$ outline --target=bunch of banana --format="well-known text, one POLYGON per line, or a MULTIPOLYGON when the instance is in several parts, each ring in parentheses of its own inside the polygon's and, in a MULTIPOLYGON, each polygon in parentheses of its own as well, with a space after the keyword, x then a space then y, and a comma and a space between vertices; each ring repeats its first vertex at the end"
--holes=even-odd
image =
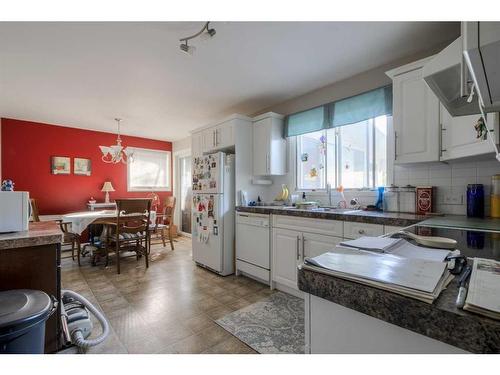
POLYGON ((289 197, 289 191, 287 185, 283 184, 282 187, 281 191, 277 196, 275 199, 275 201, 287 201, 289 197))

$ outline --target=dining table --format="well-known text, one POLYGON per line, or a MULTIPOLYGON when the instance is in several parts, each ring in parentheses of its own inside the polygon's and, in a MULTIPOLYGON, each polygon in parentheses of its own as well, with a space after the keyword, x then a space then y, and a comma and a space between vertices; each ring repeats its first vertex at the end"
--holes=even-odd
MULTIPOLYGON (((87 228, 89 229, 89 242, 83 246, 81 250, 82 256, 85 256, 89 252, 92 258, 91 262, 92 266, 95 266, 100 255, 96 252, 100 246, 97 242, 101 242, 106 235, 106 226, 100 235, 94 232, 96 226, 108 223, 117 217, 117 210, 98 210, 96 211, 83 211, 70 213, 62 215, 59 219, 64 223, 68 223, 67 229, 80 237, 87 228), (96 240, 96 235, 99 235, 99 241, 96 240), (90 252, 86 249, 90 247, 90 252)), ((140 218, 144 217, 140 214, 134 213, 136 214, 126 214, 119 216, 124 219, 129 218, 140 218)), ((157 216, 155 211, 151 210, 150 213, 150 225, 155 225, 157 216)))
MULTIPOLYGON (((117 217, 117 210, 98 210, 96 211, 84 211, 65 214, 61 216, 62 222, 71 224, 70 228, 71 232, 80 235, 86 230, 89 225, 95 225, 104 224, 117 217)), ((152 226, 156 221, 156 211, 150 211, 150 220, 152 226)), ((120 217, 126 218, 128 216, 137 216, 137 214, 133 214, 129 215, 124 215, 120 217)))

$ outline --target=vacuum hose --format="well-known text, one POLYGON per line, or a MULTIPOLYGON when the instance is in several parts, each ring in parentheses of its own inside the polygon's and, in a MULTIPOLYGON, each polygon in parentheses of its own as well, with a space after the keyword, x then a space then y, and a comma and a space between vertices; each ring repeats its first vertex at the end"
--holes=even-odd
POLYGON ((71 332, 70 333, 72 342, 76 345, 81 348, 86 349, 92 346, 96 346, 105 340, 109 333, 109 324, 103 314, 99 311, 84 297, 79 294, 74 292, 70 290, 62 290, 61 292, 62 296, 66 296, 71 297, 85 305, 86 308, 97 318, 101 325, 102 329, 101 335, 94 339, 85 339, 82 332, 77 329, 71 332))

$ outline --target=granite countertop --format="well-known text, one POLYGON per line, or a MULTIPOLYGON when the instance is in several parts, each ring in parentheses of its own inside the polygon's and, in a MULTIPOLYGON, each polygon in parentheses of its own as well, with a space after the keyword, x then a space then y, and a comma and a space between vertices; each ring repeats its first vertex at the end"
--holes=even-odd
POLYGON ((434 302, 430 304, 391 292, 300 267, 298 275, 298 281, 299 289, 305 292, 371 316, 387 322, 449 344, 473 353, 500 353, 500 322, 489 318, 459 309, 454 305, 458 291, 456 277, 434 302))
POLYGON ((312 210, 283 208, 282 206, 237 206, 235 210, 242 212, 293 216, 346 221, 366 223, 386 225, 406 227, 422 221, 428 218, 427 216, 407 213, 386 212, 355 210, 314 211, 312 210))
POLYGON ((63 239, 63 234, 58 224, 54 221, 48 221, 44 222, 33 222, 29 224, 29 229, 25 231, 4 233, 0 233, 0 250, 25 247, 46 245, 51 244, 61 243, 63 239))

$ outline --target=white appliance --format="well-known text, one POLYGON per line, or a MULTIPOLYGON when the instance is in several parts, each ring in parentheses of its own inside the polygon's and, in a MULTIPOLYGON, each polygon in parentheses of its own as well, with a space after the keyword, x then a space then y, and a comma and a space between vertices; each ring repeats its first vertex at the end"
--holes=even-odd
POLYGON ((13 191, 0 191, 0 232, 12 232, 28 230, 28 226, 31 209, 30 208, 29 192, 13 191))
POLYGON ((234 212, 235 208, 234 173, 234 155, 219 152, 194 158, 192 164, 192 201, 192 240, 193 258, 196 263, 224 276, 234 273, 234 212))
POLYGON ((480 113, 477 97, 481 97, 486 112, 500 111, 500 22, 461 22, 461 36, 439 53, 423 67, 423 78, 452 116, 459 116, 480 113), (473 83, 476 95, 470 97, 473 83))
POLYGON ((236 274, 242 272, 245 274, 270 284, 270 224, 269 215, 248 213, 244 212, 236 212, 236 274))

